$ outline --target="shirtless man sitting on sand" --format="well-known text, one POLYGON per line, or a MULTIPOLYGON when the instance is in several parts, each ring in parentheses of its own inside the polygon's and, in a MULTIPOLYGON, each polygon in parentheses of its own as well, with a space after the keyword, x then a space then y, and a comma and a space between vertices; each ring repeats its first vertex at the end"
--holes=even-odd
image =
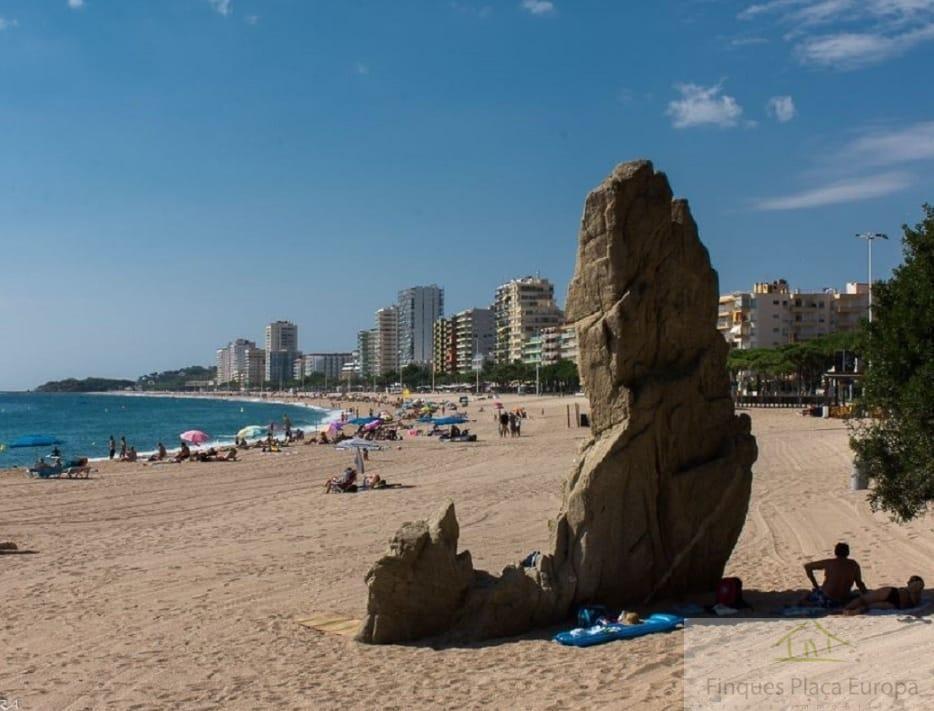
POLYGON ((849 559, 849 546, 845 543, 837 543, 834 550, 835 558, 809 562, 804 565, 805 571, 813 586, 813 590, 801 600, 799 604, 831 608, 845 605, 851 598, 851 588, 855 584, 862 594, 868 591, 862 580, 860 567, 856 561, 849 559), (819 585, 814 574, 814 570, 824 570, 824 582, 819 585))

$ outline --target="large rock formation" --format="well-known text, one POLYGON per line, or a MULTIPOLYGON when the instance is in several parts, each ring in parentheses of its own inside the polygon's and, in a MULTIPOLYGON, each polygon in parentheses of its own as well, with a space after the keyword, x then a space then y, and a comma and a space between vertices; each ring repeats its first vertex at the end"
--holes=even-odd
POLYGON ((533 568, 507 567, 499 578, 471 569, 469 554, 456 554, 457 527, 450 506, 438 514, 449 532, 440 538, 424 533, 434 527, 422 521, 414 539, 425 542, 417 556, 407 552, 412 523, 400 529, 387 555, 369 571, 368 616, 357 639, 370 642, 396 642, 446 632, 459 639, 474 639, 510 635, 563 618, 576 603, 599 602, 622 607, 693 591, 711 590, 720 576, 744 523, 757 451, 747 415, 735 416, 726 366, 727 345, 716 329, 718 282, 685 201, 674 200, 666 178, 645 160, 621 165, 586 199, 574 277, 569 288, 567 314, 578 333, 581 377, 590 400, 592 437, 584 446, 565 485, 564 502, 553 527, 553 548, 533 568))

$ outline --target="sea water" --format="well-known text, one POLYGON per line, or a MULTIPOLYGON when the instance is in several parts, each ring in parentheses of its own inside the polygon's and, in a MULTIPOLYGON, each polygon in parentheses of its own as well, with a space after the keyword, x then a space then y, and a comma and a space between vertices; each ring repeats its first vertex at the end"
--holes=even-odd
MULTIPOLYGON (((266 402, 186 397, 159 397, 86 394, 0 393, 0 443, 7 443, 22 435, 33 434, 50 435, 62 441, 59 447, 64 457, 106 458, 108 454, 108 437, 115 437, 119 453, 120 437, 125 435, 128 446, 135 446, 139 454, 154 451, 160 441, 169 449, 179 447, 179 433, 194 429, 207 433, 214 444, 232 443, 238 431, 248 425, 267 426, 275 422, 278 433, 282 430, 283 415, 288 415, 293 427, 308 430, 332 418, 334 413, 324 409, 266 402)), ((6 449, 0 453, 0 469, 31 464, 39 456, 48 454, 51 447, 6 449)))

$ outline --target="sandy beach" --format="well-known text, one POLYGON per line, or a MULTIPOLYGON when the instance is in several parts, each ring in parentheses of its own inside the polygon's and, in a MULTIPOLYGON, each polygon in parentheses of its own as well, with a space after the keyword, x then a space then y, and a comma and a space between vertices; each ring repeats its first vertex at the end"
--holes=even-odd
MULTIPOLYGON (((587 431, 566 426, 566 406, 587 406, 585 399, 508 396, 505 404, 528 408, 521 439, 498 439, 489 405, 480 413, 476 402, 469 407, 478 444, 445 444, 430 438, 413 438, 371 455, 368 469, 405 488, 326 496, 323 481, 351 463, 352 455, 324 446, 292 446, 279 453, 244 452, 239 462, 147 465, 103 462, 90 480, 33 481, 14 471, 0 473, 0 537, 34 553, 0 556, 0 623, 5 662, 0 667, 0 696, 19 700, 19 709, 492 708, 682 708, 682 631, 581 650, 553 644, 555 628, 517 638, 464 647, 433 648, 429 645, 369 647, 298 625, 295 620, 326 612, 360 618, 366 603, 365 573, 403 521, 427 517, 448 498, 454 499, 461 527, 461 547, 471 551, 476 566, 495 571, 548 544, 547 520, 559 510, 562 482, 587 431)), ((796 599, 808 586, 800 565, 807 559, 829 556, 836 540, 848 540, 869 587, 902 583, 913 572, 934 580, 934 531, 929 517, 905 526, 892 523, 885 514, 871 512, 863 492, 849 492, 851 459, 844 422, 802 417, 791 410, 751 410, 760 450, 747 522, 725 573, 742 577, 750 604, 764 612, 796 599)))

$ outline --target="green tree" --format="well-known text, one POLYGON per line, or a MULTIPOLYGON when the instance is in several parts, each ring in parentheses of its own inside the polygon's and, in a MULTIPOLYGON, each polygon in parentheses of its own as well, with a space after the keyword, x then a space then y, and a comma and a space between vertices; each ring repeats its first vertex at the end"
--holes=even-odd
POLYGON ((923 513, 934 497, 934 207, 925 204, 924 219, 916 227, 903 226, 904 263, 896 269, 889 281, 876 283, 873 288, 873 322, 867 325, 863 354, 868 366, 857 411, 858 419, 851 434, 851 445, 875 482, 870 498, 873 508, 885 510, 900 520, 909 520, 923 513))

